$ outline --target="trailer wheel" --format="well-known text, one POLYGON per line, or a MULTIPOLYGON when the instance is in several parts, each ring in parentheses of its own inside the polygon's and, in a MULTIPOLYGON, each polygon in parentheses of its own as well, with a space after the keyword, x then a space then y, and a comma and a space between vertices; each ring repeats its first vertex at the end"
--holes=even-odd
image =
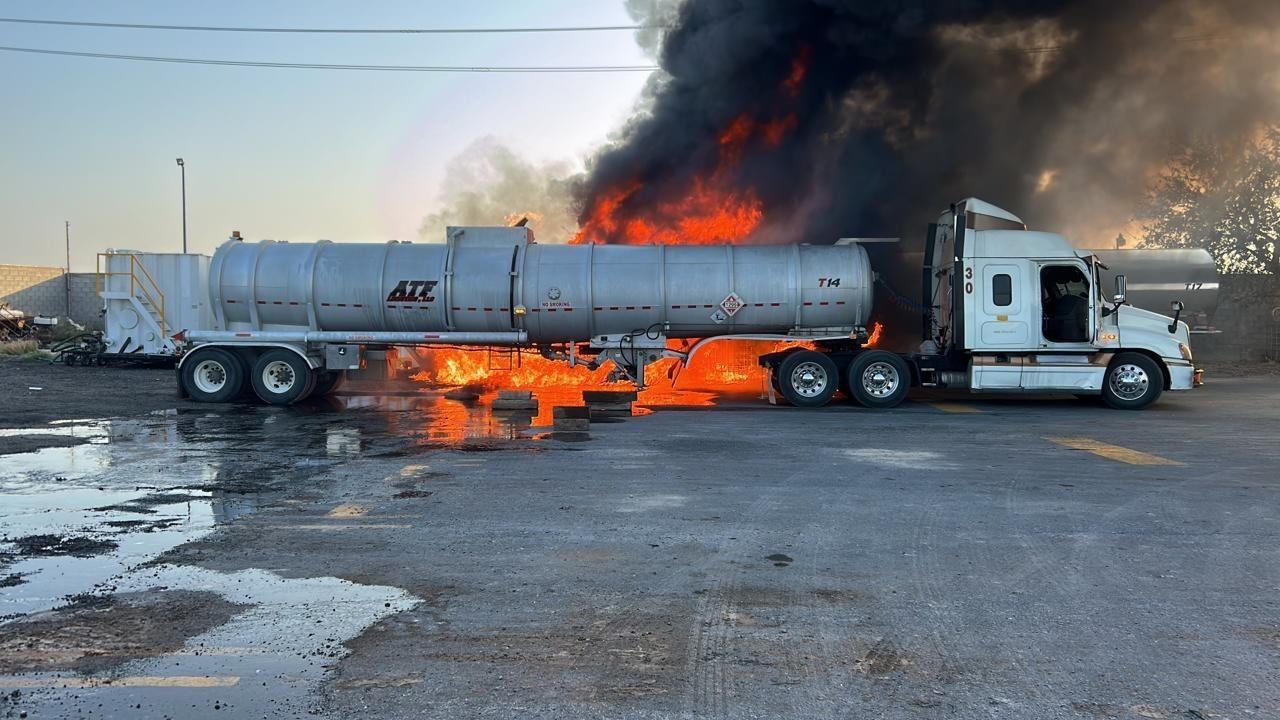
POLYGON ((233 353, 216 347, 195 350, 183 363, 180 376, 183 387, 189 397, 200 402, 226 402, 236 399, 244 386, 245 367, 242 361, 233 353))
POLYGON ((346 376, 345 371, 337 370, 339 371, 328 371, 321 373, 315 373, 316 377, 316 384, 310 395, 318 397, 326 395, 333 392, 343 384, 346 376))
POLYGON ((859 355, 849 364, 847 380, 851 394, 858 403, 869 408, 890 408, 899 405, 906 397, 909 391, 911 382, 910 370, 905 361, 896 354, 881 350, 872 350, 859 355))
POLYGON ((1163 390, 1163 373, 1155 361, 1143 354, 1130 352, 1117 354, 1108 367, 1102 390, 1102 401, 1111 408, 1133 410, 1145 408, 1159 398, 1163 390))
POLYGON ((254 390, 258 397, 269 404, 284 405, 295 403, 305 398, 315 385, 315 375, 305 360, 293 351, 282 349, 271 349, 259 356, 253 367, 251 379, 254 390))
POLYGON ((838 370, 833 360, 824 353, 810 350, 806 350, 793 353, 785 358, 779 366, 778 383, 780 392, 787 401, 796 407, 819 407, 828 403, 837 391, 838 381, 838 370))

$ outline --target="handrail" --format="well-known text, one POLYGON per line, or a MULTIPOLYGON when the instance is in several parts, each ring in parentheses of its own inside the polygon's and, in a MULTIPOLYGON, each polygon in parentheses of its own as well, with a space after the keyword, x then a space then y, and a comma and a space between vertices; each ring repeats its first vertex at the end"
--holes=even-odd
POLYGON ((169 333, 164 294, 156 280, 135 253, 97 253, 97 271, 95 279, 95 289, 99 295, 103 292, 104 278, 127 275, 129 279, 129 293, 131 297, 145 299, 158 313, 158 321, 162 334, 167 337, 169 333), (108 258, 115 255, 129 255, 129 271, 103 272, 103 257, 108 258))
POLYGON ((159 321, 163 335, 168 336, 168 329, 165 308, 165 298, 163 292, 154 278, 136 255, 131 255, 131 266, 135 266, 142 271, 142 275, 153 285, 151 289, 147 288, 144 283, 138 282, 138 286, 151 304, 159 309, 159 321), (160 297, 157 304, 155 296, 151 293, 154 288, 154 293, 160 297))
POLYGON ((169 330, 167 324, 164 295, 155 279, 141 262, 136 255, 130 255, 132 283, 136 283, 137 287, 148 302, 159 311, 159 323, 163 335, 167 336, 169 330), (151 283, 150 289, 140 278, 144 278, 151 283), (134 270, 142 270, 140 275, 134 270), (158 294, 159 302, 155 299, 158 294))

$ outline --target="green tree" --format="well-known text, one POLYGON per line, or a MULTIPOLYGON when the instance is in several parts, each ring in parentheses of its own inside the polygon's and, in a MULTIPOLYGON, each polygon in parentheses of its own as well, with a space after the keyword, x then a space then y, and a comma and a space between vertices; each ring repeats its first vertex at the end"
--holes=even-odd
POLYGON ((1280 127, 1272 127, 1242 149, 1233 150, 1208 142, 1198 143, 1189 148, 1165 170, 1149 195, 1139 215, 1144 230, 1146 247, 1204 247, 1212 254, 1223 273, 1280 275, 1280 127))

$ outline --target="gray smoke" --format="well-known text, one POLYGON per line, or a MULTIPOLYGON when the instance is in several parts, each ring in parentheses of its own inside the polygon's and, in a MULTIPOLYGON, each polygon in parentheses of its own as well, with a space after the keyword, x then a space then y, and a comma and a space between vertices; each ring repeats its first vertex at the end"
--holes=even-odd
MULTIPOLYGON (((794 114, 790 130, 781 143, 749 142, 732 171, 732 184, 755 191, 767 218, 754 239, 822 243, 846 235, 901 235, 917 246, 927 224, 953 201, 972 194, 1004 206, 1038 228, 1062 231, 1079 245, 1103 245, 1130 219, 1154 176, 1195 139, 1242 146, 1264 126, 1280 121, 1280 3, 1273 0, 880 0, 687 0, 661 43, 661 67, 640 115, 594 160, 574 188, 583 221, 613 188, 640 183, 619 208, 619 215, 639 217, 688 192, 692 179, 710 173, 721 162, 718 136, 742 114, 762 123, 794 114), (807 68, 797 86, 786 83, 798 60, 807 68)), ((644 22, 661 23, 672 19, 670 3, 629 0, 628 7, 644 22)))
POLYGON ((536 163, 521 156, 491 136, 476 141, 448 163, 438 204, 442 209, 425 217, 419 232, 424 239, 435 242, 442 241, 447 225, 509 225, 525 217, 539 240, 562 242, 574 234, 578 225, 568 182, 573 170, 567 162, 536 163))

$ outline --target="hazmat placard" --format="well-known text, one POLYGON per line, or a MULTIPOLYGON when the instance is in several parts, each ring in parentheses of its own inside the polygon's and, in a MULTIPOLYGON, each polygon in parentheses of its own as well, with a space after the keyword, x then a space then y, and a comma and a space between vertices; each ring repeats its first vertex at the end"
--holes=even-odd
POLYGON ((734 316, 744 305, 743 300, 735 293, 730 293, 720 304, 720 308, 730 317, 734 316))

